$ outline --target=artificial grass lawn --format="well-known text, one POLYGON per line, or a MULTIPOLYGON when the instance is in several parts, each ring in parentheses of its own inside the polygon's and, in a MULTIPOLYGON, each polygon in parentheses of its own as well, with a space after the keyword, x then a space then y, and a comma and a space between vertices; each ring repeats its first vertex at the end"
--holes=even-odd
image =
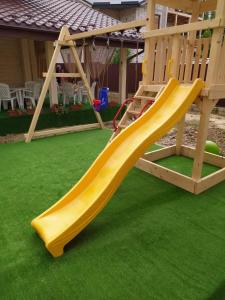
MULTIPOLYGON (((109 130, 96 130, 33 141, 30 145, 23 143, 0 145, 1 160, 0 179, 0 209, 1 213, 0 234, 1 243, 0 254, 0 299, 87 299, 91 300, 102 299, 225 299, 225 182, 198 196, 193 195, 136 169, 132 169, 105 209, 80 235, 65 248, 65 255, 54 260, 45 249, 43 243, 30 226, 30 221, 62 196, 84 173, 106 143, 110 135, 109 130)), ((179 168, 186 172, 191 164, 191 160, 180 160, 179 168)), ((205 166, 206 175, 213 170, 211 166, 205 166)))

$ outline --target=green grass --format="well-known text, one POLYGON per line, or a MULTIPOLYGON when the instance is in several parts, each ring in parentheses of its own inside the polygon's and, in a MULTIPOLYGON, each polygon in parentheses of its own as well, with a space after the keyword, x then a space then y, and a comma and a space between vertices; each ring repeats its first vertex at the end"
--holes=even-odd
MULTIPOLYGON (((108 130, 91 131, 38 140, 28 144, 23 143, 0 145, 0 209, 1 213, 0 232, 0 299, 74 299, 78 300, 129 299, 186 299, 225 299, 225 182, 198 196, 193 195, 136 169, 132 169, 105 209, 78 237, 67 246, 62 257, 55 259, 46 251, 42 242, 30 226, 30 221, 62 196, 82 175, 104 146, 111 133, 108 130)), ((170 165, 175 169, 179 167, 185 174, 191 166, 191 160, 172 158, 161 163, 170 165)), ((206 175, 214 169, 207 165, 204 170, 206 175)))

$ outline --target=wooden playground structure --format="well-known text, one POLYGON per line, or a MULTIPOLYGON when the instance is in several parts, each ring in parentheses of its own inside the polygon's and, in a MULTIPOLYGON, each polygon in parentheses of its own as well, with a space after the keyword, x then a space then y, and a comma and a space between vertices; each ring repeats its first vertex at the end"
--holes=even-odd
POLYGON ((203 152, 207 138, 209 119, 212 110, 220 98, 225 98, 225 43, 224 39, 225 17, 225 0, 185 0, 181 1, 175 0, 148 0, 147 19, 122 23, 106 28, 70 35, 67 27, 62 28, 59 38, 55 43, 55 49, 44 84, 29 131, 25 136, 26 142, 30 142, 33 137, 41 135, 51 135, 60 132, 65 132, 100 127, 104 127, 100 114, 94 110, 98 123, 64 129, 48 130, 44 133, 35 132, 36 125, 40 114, 47 91, 53 77, 56 77, 55 68, 56 60, 60 52, 61 47, 70 47, 79 73, 57 73, 57 77, 81 77, 88 92, 89 101, 92 106, 93 96, 76 50, 76 40, 90 38, 99 35, 103 35, 118 31, 122 32, 128 29, 137 28, 145 26, 145 30, 142 34, 145 41, 145 50, 143 66, 143 78, 132 102, 128 105, 127 109, 118 126, 118 131, 111 137, 113 138, 129 124, 130 120, 139 114, 142 109, 148 104, 149 99, 156 98, 162 90, 170 77, 174 77, 184 84, 190 84, 197 78, 202 78, 205 82, 205 87, 195 102, 199 109, 200 119, 196 147, 192 148, 183 145, 183 138, 185 123, 185 117, 180 122, 177 128, 176 145, 147 153, 136 162, 136 167, 186 190, 193 193, 198 194, 225 180, 225 159, 221 156, 203 152), (156 4, 164 5, 172 8, 179 9, 192 14, 191 23, 160 29, 155 29, 154 17, 156 4), (189 177, 159 165, 156 161, 173 155, 189 157, 193 159, 192 177, 189 177), (205 177, 202 177, 202 170, 204 162, 217 166, 219 170, 205 177), (199 20, 200 15, 208 11, 215 11, 215 18, 210 20, 199 20), (202 30, 212 30, 212 36, 204 39, 201 34, 202 30))

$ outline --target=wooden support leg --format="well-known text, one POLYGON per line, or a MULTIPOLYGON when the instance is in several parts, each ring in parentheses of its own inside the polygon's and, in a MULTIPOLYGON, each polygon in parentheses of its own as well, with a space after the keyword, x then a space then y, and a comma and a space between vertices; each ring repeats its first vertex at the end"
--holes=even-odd
POLYGON ((204 97, 201 103, 200 112, 200 120, 197 139, 197 143, 196 145, 194 161, 192 173, 192 178, 197 181, 200 180, 202 172, 203 163, 204 157, 204 152, 205 144, 207 139, 208 131, 208 127, 210 116, 212 109, 215 104, 214 100, 211 101, 205 97, 204 97))
POLYGON ((176 142, 176 155, 181 155, 181 147, 183 143, 183 138, 185 126, 185 115, 184 118, 179 122, 177 127, 176 142))
MULTIPOLYGON (((32 120, 28 133, 26 136, 26 143, 30 142, 33 136, 41 110, 44 102, 45 97, 51 81, 53 73, 54 73, 56 61, 60 52, 61 46, 57 45, 54 51, 49 67, 44 84, 40 95, 36 109, 34 114, 32 120)), ((59 41, 63 41, 63 40, 68 29, 66 28, 68 27, 63 27, 61 30, 60 36, 59 37, 59 41)))

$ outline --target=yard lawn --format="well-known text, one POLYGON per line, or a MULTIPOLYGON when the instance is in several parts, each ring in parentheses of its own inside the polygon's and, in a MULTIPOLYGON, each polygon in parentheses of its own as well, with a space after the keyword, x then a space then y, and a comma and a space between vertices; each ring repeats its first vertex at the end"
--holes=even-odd
MULTIPOLYGON (((66 299, 87 300, 115 299, 119 300, 144 299, 186 299, 225 299, 225 182, 198 196, 193 195, 134 168, 129 173, 105 209, 82 233, 65 248, 65 255, 56 259, 48 253, 43 244, 30 225, 31 220, 60 198, 83 174, 104 146, 110 135, 110 130, 97 130, 37 140, 29 144, 21 143, 0 145, 1 166, 0 171, 0 209, 1 213, 0 234, 0 299, 66 299)), ((192 160, 174 157, 160 163, 183 171, 187 175, 192 160)), ((215 168, 207 165, 204 169, 204 175, 209 173, 215 168)))

